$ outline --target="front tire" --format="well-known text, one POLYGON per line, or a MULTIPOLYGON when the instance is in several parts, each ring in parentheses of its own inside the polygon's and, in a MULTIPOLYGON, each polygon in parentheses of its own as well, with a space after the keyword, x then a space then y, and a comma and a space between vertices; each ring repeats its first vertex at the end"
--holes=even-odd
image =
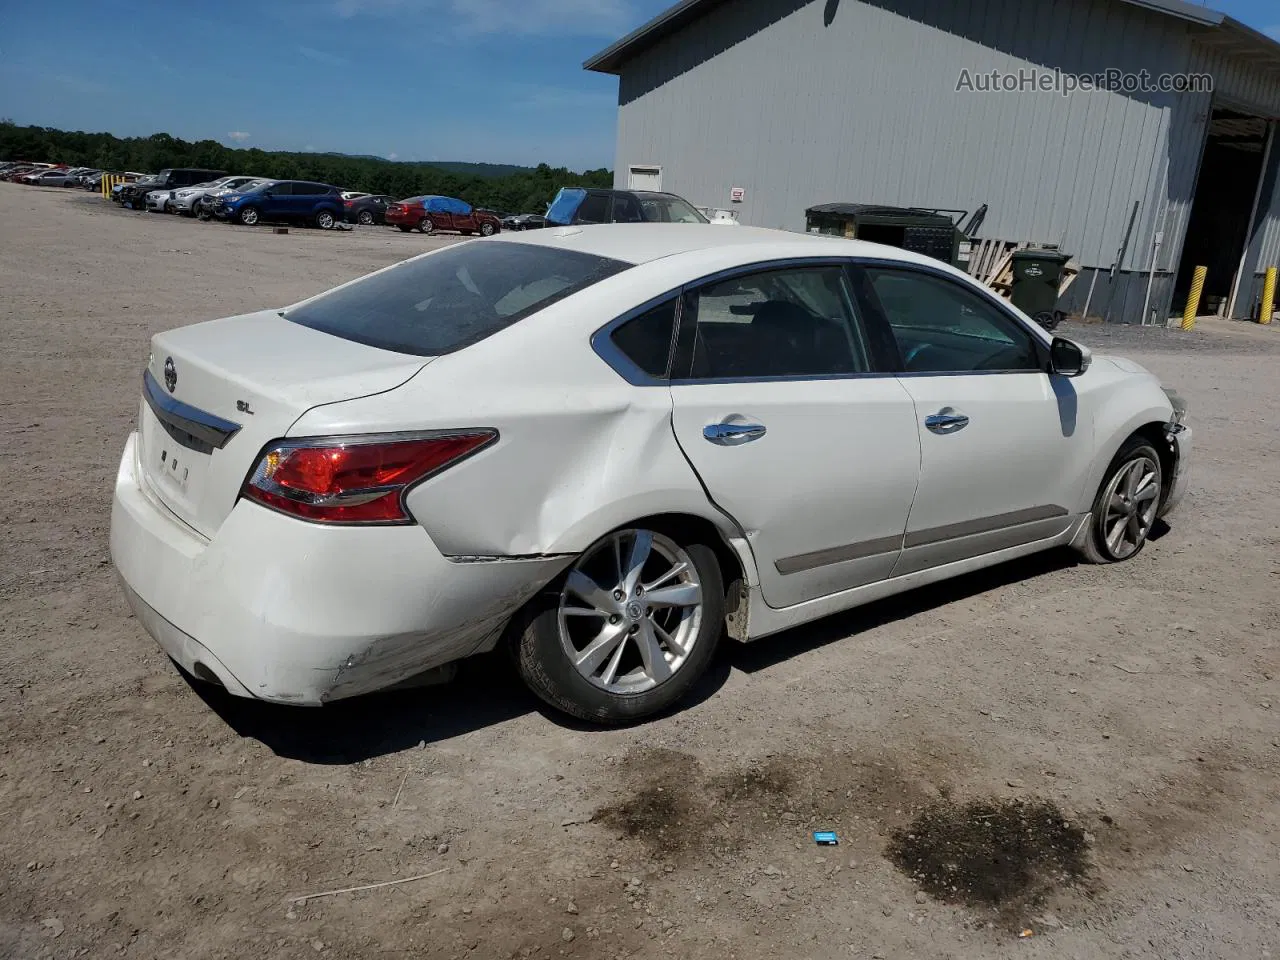
POLYGON ((485 237, 491 237, 496 231, 494 225, 488 222, 485 222, 480 225, 480 234, 485 237))
POLYGON ((710 663, 723 628, 723 579, 714 550, 699 542, 683 544, 659 531, 637 528, 614 531, 585 551, 556 586, 532 601, 515 642, 517 669, 530 689, 552 707, 584 720, 608 725, 636 721, 664 711, 686 696, 710 663))
POLYGON ((1150 442, 1141 437, 1135 436, 1126 441, 1109 466, 1090 515, 1088 535, 1078 549, 1090 563, 1100 564, 1120 562, 1131 559, 1143 550, 1158 514, 1161 499, 1163 478, 1159 455, 1150 442))
POLYGON ((260 217, 258 210, 250 206, 241 209, 238 215, 239 222, 243 225, 250 226, 254 226, 259 223, 260 217))

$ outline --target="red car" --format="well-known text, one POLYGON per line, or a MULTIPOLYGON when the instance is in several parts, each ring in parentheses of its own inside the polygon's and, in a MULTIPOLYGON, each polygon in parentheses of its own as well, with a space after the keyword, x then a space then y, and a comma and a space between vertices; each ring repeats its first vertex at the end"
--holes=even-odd
POLYGON ((406 199, 388 205, 385 212, 385 222, 407 232, 416 228, 427 234, 439 231, 456 231, 466 235, 477 233, 483 236, 490 236, 500 231, 501 223, 497 217, 489 213, 476 210, 464 201, 454 198, 430 195, 406 199))

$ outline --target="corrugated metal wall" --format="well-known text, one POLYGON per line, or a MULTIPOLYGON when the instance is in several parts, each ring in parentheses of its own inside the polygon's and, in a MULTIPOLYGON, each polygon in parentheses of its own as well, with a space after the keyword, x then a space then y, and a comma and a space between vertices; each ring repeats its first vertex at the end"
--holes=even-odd
POLYGON ((805 208, 819 202, 844 201, 972 209, 989 203, 983 236, 1061 244, 1087 266, 1110 267, 1116 257, 1134 200, 1140 201, 1139 217, 1121 270, 1148 270, 1155 231, 1164 230, 1157 271, 1175 269, 1190 207, 1211 100, 1209 94, 991 93, 956 91, 961 73, 1044 69, 1086 74, 1114 67, 1157 74, 1186 71, 1196 60, 1222 70, 1234 95, 1272 104, 1280 115, 1280 83, 1270 83, 1194 44, 1191 25, 1112 0, 1035 4, 1012 0, 973 0, 945 4, 924 0, 737 0, 719 7, 625 65, 621 76, 616 178, 625 187, 628 165, 658 164, 665 187, 700 205, 737 208, 743 223, 802 230, 805 208), (730 189, 745 187, 745 202, 730 204, 730 189))

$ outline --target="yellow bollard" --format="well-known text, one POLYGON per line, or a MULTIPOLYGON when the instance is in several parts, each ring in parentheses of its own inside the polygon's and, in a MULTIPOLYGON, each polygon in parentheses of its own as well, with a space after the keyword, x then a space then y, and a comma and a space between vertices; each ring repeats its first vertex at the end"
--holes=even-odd
POLYGON ((1261 308, 1258 320, 1259 324, 1269 324, 1275 307, 1275 298, 1277 283, 1277 268, 1273 266, 1266 269, 1264 281, 1261 308))
POLYGON ((1181 329, 1186 330, 1193 330, 1200 303, 1203 288, 1207 273, 1207 266, 1197 266, 1194 271, 1193 280, 1182 316, 1181 329))

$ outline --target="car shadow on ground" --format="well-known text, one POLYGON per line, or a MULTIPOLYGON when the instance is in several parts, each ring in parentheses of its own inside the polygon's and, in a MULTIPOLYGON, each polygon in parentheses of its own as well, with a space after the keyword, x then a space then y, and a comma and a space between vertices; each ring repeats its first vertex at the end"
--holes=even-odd
POLYGON ((746 644, 736 644, 730 649, 731 668, 748 673, 764 670, 786 659, 859 634, 891 622, 905 619, 1018 582, 1054 574, 1076 566, 1079 560, 1074 552, 1064 548, 1039 553, 929 585, 927 589, 916 589, 840 613, 746 644))
MULTIPOLYGON (((233 697, 217 686, 186 678, 194 691, 237 735, 258 740, 280 756, 321 765, 343 765, 445 740, 535 712, 564 728, 588 732, 599 728, 549 709, 522 685, 506 657, 497 653, 464 660, 454 681, 440 685, 368 695, 314 709, 286 706, 233 697)), ((1075 554, 1065 549, 1037 554, 886 599, 747 644, 725 642, 711 667, 673 712, 683 711, 714 696, 735 669, 748 673, 762 671, 789 658, 900 619, 907 618, 1023 580, 1052 575, 1075 565, 1075 554)))

